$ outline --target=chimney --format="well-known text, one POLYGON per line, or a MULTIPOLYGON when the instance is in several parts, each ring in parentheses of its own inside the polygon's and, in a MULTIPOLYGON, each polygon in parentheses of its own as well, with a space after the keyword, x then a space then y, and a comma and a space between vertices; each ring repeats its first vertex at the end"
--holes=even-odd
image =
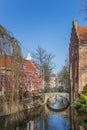
POLYGON ((29 52, 26 59, 27 60, 32 60, 32 58, 29 52))
POLYGON ((73 22, 73 26, 77 29, 78 24, 77 20, 74 20, 73 22))

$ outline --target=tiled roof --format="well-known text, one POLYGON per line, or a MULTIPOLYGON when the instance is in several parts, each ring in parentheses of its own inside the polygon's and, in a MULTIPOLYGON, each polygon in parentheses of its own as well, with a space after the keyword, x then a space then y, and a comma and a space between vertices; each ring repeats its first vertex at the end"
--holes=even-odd
MULTIPOLYGON (((4 67, 9 68, 13 67, 13 60, 12 56, 0 56, 0 67, 4 67)), ((31 62, 33 61, 25 60, 22 61, 22 63, 19 59, 20 66, 21 64, 25 65, 26 69, 30 71, 33 71, 31 70, 35 71, 36 69, 35 65, 31 62)))
POLYGON ((31 62, 33 61, 28 60, 24 60, 24 63, 27 69, 30 70, 36 70, 36 66, 31 62))
POLYGON ((79 37, 80 41, 85 44, 86 43, 87 45, 87 26, 79 26, 78 25, 77 30, 79 37))

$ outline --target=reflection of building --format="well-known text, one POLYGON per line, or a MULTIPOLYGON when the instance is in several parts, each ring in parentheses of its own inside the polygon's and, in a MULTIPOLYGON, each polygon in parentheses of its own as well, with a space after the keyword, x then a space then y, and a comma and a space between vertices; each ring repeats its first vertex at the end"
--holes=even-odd
POLYGON ((69 130, 87 130, 87 122, 86 124, 85 119, 87 119, 87 118, 85 114, 85 113, 80 114, 82 113, 77 113, 77 112, 72 106, 70 109, 70 127, 71 129, 69 130))
MULTIPOLYGON (((37 130, 37 121, 33 120, 31 120, 28 122, 27 123, 23 128, 23 130, 37 130)), ((20 126, 18 126, 17 125, 16 130, 20 130, 20 126)), ((21 127, 22 127, 22 126, 21 125, 21 127)))
POLYGON ((77 25, 77 21, 74 21, 73 23, 71 35, 70 44, 69 52, 71 53, 69 53, 70 57, 70 77, 71 93, 71 102, 75 101, 78 96, 78 93, 81 93, 83 89, 83 86, 86 85, 87 81, 87 26, 79 26, 77 25))
POLYGON ((27 124, 27 130, 34 130, 34 121, 29 121, 27 124))
POLYGON ((54 74, 52 74, 50 80, 50 86, 51 88, 55 88, 57 83, 55 82, 57 82, 56 77, 56 75, 54 74))

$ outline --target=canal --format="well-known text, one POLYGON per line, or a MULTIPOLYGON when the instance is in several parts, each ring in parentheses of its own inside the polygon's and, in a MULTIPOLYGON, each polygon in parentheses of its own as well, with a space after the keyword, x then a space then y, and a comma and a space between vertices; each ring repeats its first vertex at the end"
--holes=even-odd
POLYGON ((69 107, 65 110, 60 112, 54 112, 48 109, 46 105, 42 105, 44 106, 37 108, 39 109, 30 110, 32 111, 26 110, 27 111, 17 113, 10 116, 5 117, 1 117, 0 120, 0 130, 87 130, 87 116, 80 113, 79 115, 74 109, 73 109, 69 107))

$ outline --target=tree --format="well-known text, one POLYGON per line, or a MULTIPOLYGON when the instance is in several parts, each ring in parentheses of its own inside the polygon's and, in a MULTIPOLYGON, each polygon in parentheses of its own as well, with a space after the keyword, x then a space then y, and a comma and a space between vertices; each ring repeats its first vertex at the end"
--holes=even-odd
POLYGON ((87 83, 84 87, 82 92, 79 96, 78 100, 77 100, 75 105, 78 111, 87 112, 87 83))
POLYGON ((84 12, 85 16, 85 20, 87 20, 87 0, 81 0, 82 9, 81 10, 83 14, 84 12))
POLYGON ((50 81, 50 77, 52 72, 54 68, 53 62, 52 61, 54 57, 51 53, 49 53, 44 49, 40 47, 38 47, 35 52, 32 53, 32 55, 34 62, 38 68, 41 78, 44 80, 46 86, 47 85, 48 86, 50 81))
POLYGON ((35 70, 30 71, 32 70, 29 71, 25 65, 24 67, 22 66, 20 70, 19 82, 18 80, 19 86, 18 84, 20 92, 19 95, 20 93, 20 97, 24 97, 23 96, 27 97, 31 96, 32 92, 35 91, 38 93, 40 90, 42 85, 42 81, 39 77, 38 72, 37 74, 35 70))
MULTIPOLYGON (((2 102, 3 110, 5 110, 5 112, 9 111, 9 110, 11 111, 12 107, 13 107, 18 104, 19 106, 19 89, 18 84, 19 76, 19 72, 18 70, 20 69, 19 60, 22 60, 22 56, 21 47, 19 41, 8 33, 8 32, 4 27, 0 25, 0 88, 2 93, 3 91, 2 96, 2 102), (2 68, 4 68, 4 72, 3 70, 2 68), (9 109, 10 107, 11 109, 9 109)), ((15 111, 15 108, 14 109, 15 111)))
POLYGON ((60 91, 64 91, 68 89, 69 87, 69 83, 70 85, 69 80, 69 62, 67 58, 65 61, 65 65, 63 66, 61 71, 59 72, 57 77, 59 82, 60 84, 61 82, 61 88, 59 89, 63 89, 60 91))

